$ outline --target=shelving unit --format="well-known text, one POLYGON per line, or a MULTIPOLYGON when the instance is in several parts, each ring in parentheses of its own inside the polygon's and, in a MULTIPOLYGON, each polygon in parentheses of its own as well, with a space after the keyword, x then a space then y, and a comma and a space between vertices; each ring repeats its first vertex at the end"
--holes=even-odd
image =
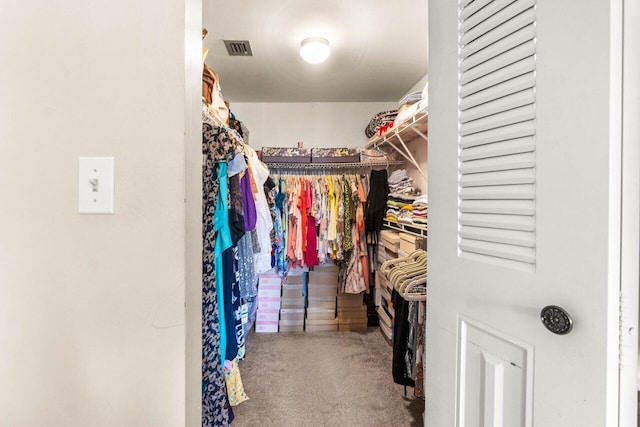
POLYGON ((413 235, 418 237, 422 237, 427 238, 427 226, 415 224, 408 224, 384 219, 383 225, 388 228, 392 229, 413 235))
POLYGON ((389 145, 415 167, 426 181, 427 178, 424 171, 420 167, 413 155, 407 147, 406 142, 410 141, 417 138, 422 138, 426 143, 428 140, 428 111, 428 107, 426 106, 417 111, 414 115, 410 117, 390 130, 379 136, 377 135, 369 139, 366 148, 375 148, 389 145))
POLYGON ((345 169, 368 168, 394 166, 404 165, 405 161, 391 161, 387 162, 371 162, 337 163, 265 163, 270 170, 306 170, 329 169, 336 170, 345 169))

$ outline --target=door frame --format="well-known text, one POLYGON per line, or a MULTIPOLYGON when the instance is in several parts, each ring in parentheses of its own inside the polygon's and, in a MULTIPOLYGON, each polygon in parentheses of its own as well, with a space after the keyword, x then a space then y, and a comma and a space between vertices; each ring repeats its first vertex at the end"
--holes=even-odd
POLYGON ((638 417, 637 395, 638 383, 638 330, 640 287, 640 119, 640 42, 640 28, 636 24, 640 18, 640 3, 632 0, 624 0, 622 6, 622 100, 621 105, 622 113, 621 182, 621 228, 620 253, 620 343, 619 384, 620 388, 619 399, 619 426, 636 425, 638 417))

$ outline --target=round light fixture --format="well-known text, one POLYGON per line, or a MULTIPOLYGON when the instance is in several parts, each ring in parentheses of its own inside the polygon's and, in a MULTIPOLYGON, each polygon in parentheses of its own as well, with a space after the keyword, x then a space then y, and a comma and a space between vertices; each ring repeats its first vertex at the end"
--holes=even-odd
POLYGON ((327 39, 320 37, 305 38, 301 43, 300 56, 307 62, 313 64, 318 64, 324 62, 328 57, 330 53, 329 42, 327 39))

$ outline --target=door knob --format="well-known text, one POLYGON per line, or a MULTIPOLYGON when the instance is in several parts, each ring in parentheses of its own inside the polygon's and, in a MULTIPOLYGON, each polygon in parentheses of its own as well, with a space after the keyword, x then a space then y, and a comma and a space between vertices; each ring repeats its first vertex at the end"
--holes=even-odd
POLYGON ((571 317, 563 308, 554 305, 550 305, 543 308, 540 314, 540 318, 544 326, 553 333, 560 335, 565 335, 572 331, 573 321, 571 317))

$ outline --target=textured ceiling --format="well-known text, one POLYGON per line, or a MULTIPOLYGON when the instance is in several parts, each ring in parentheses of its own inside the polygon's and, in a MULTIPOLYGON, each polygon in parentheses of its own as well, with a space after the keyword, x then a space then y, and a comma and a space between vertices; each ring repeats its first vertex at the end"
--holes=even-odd
POLYGON ((209 32, 203 44, 210 49, 206 62, 219 74, 225 99, 237 102, 345 102, 396 101, 427 73, 427 0, 257 0, 205 0, 203 7, 203 25, 209 32), (329 39, 332 51, 326 63, 316 65, 306 64, 298 54, 301 39, 318 35, 329 39), (250 40, 254 57, 229 57, 223 43, 225 39, 250 40))

